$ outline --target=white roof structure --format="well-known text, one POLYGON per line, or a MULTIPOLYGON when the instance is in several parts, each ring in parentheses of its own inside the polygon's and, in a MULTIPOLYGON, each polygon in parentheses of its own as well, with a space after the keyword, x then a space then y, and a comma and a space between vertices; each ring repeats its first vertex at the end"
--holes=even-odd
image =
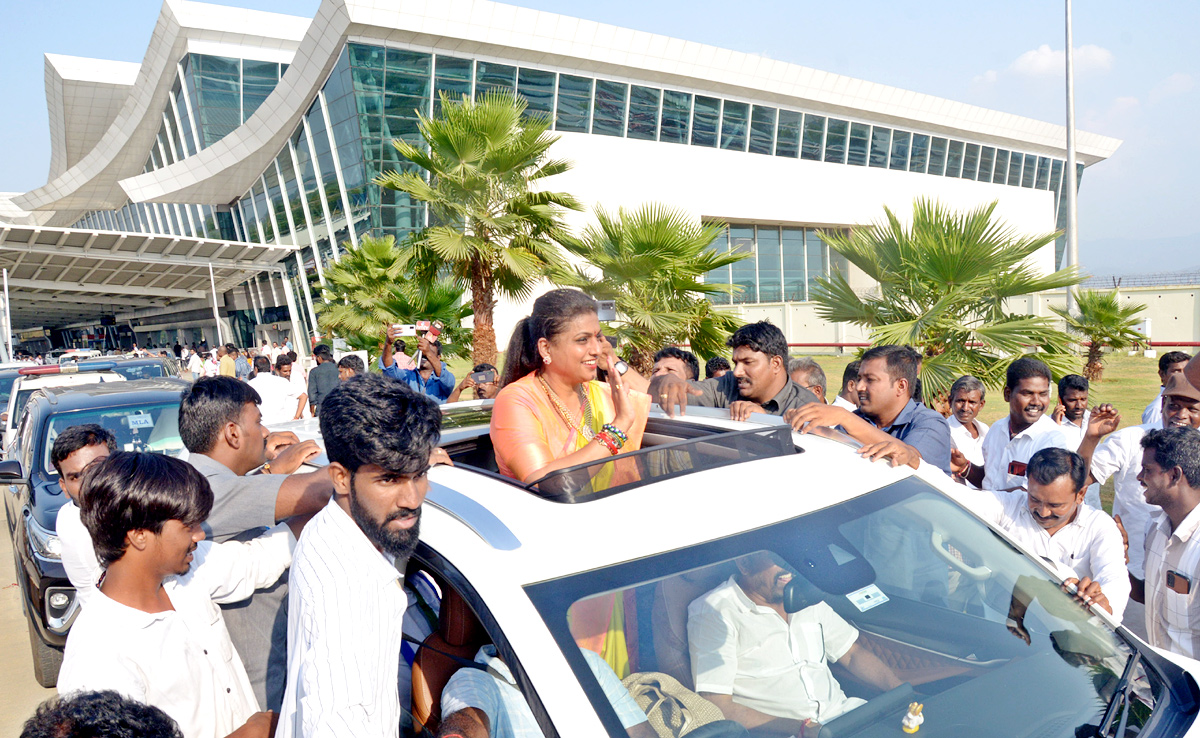
POLYGON ((212 298, 214 284, 217 292, 226 291, 264 271, 281 269, 280 261, 295 251, 295 247, 255 244, 160 235, 0 223, 0 268, 7 269, 13 330, 37 326, 69 324, 148 307, 164 307, 183 300, 212 298))
MULTIPOLYGON (((349 39, 392 41, 436 51, 485 55, 502 50, 504 59, 569 68, 598 75, 634 76, 646 82, 694 87, 832 114, 867 116, 880 123, 911 127, 951 136, 969 135, 1049 156, 1064 156, 1066 133, 1062 126, 699 43, 483 0, 457 0, 445 3, 405 0, 380 5, 370 0, 324 0, 313 20, 178 0, 167 0, 129 98, 93 151, 45 185, 17 199, 17 205, 30 210, 67 210, 73 216, 83 209, 117 208, 128 198, 136 202, 226 203, 244 194, 278 152, 330 72, 342 43, 349 39), (193 157, 150 173, 141 172, 175 73, 175 60, 199 43, 209 53, 222 44, 292 54, 293 62, 271 95, 243 126, 193 157)), ((1077 136, 1079 161, 1089 165, 1112 155, 1121 141, 1081 131, 1077 136)), ((53 119, 55 106, 66 108, 60 99, 50 98, 53 119)))

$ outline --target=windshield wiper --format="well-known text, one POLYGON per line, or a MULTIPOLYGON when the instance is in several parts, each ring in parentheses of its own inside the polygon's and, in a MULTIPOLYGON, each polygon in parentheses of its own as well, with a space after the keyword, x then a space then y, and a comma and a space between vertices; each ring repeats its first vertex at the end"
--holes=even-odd
POLYGON ((1108 736, 1113 722, 1117 716, 1117 711, 1123 706, 1121 713, 1121 720, 1117 735, 1124 735, 1130 709, 1128 694, 1131 689, 1132 681, 1132 674, 1140 662, 1141 652, 1135 649, 1128 660, 1121 676, 1116 684, 1114 693, 1107 706, 1098 730, 1098 736, 1108 736))

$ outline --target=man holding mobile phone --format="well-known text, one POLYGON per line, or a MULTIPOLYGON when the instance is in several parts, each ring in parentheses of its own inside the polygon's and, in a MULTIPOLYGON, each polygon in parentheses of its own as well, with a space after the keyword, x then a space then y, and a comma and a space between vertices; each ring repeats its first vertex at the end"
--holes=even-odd
POLYGON ((1196 535, 1200 520, 1200 431, 1186 427, 1173 427, 1163 430, 1152 430, 1140 441, 1143 449, 1142 470, 1138 477, 1144 488, 1146 502, 1161 509, 1153 515, 1147 529, 1145 545, 1145 581, 1132 578, 1134 600, 1145 602, 1146 626, 1150 644, 1192 658, 1200 654, 1200 597, 1196 594, 1200 588, 1200 536, 1196 535))
POLYGON ((393 354, 391 342, 400 335, 403 326, 395 325, 389 326, 379 365, 383 375, 404 382, 415 392, 426 395, 434 399, 440 404, 445 403, 455 388, 455 377, 448 369, 441 357, 441 343, 435 339, 438 333, 433 330, 433 325, 441 325, 435 321, 426 333, 417 338, 420 365, 414 369, 402 369, 392 359, 393 354))

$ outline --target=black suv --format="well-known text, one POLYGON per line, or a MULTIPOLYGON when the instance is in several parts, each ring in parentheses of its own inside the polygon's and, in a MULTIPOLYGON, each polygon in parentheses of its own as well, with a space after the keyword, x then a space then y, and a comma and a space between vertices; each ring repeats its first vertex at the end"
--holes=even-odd
POLYGON ((16 567, 27 615, 36 678, 43 687, 55 686, 68 631, 80 607, 61 563, 61 545, 55 533, 57 512, 68 499, 59 486, 57 473, 50 461, 50 450, 57 435, 67 427, 94 422, 114 432, 119 450, 162 452, 178 457, 185 452, 178 430, 178 412, 181 393, 189 384, 180 379, 161 378, 37 390, 30 398, 20 424, 13 452, 7 461, 0 462, 0 484, 7 483, 9 493, 4 496, 16 567))

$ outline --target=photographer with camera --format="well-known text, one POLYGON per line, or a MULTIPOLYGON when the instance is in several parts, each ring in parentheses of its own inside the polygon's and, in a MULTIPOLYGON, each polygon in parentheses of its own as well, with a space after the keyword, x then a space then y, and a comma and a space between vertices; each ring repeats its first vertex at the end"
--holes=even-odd
POLYGON ((479 400, 493 399, 499 391, 499 385, 496 367, 488 363, 482 363, 475 366, 472 371, 453 391, 446 402, 451 403, 460 401, 462 392, 469 388, 474 389, 474 399, 479 400))
POLYGON ((455 378, 441 358, 441 344, 436 339, 440 332, 440 323, 435 322, 417 339, 420 363, 418 369, 402 369, 393 358, 393 342, 405 334, 408 327, 398 324, 391 324, 386 329, 383 351, 379 363, 383 375, 404 382, 415 392, 429 396, 440 404, 445 403, 455 388, 455 378))

